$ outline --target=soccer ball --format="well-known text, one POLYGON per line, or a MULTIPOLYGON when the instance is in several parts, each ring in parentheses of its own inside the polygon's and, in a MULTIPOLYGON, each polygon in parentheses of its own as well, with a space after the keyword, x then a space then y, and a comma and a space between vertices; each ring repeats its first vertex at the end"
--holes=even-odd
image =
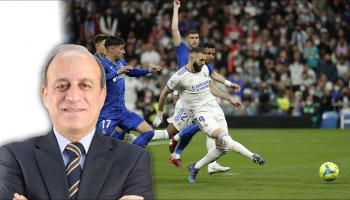
POLYGON ((331 162, 326 162, 321 165, 319 171, 320 178, 324 180, 325 181, 330 181, 334 180, 338 177, 339 173, 339 169, 337 165, 335 163, 331 162))

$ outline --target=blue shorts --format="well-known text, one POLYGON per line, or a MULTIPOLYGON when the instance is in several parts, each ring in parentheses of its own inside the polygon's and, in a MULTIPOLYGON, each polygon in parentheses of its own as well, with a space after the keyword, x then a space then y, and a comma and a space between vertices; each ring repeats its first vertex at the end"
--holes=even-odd
POLYGON ((115 119, 99 119, 96 127, 98 133, 109 136, 112 134, 117 126, 122 129, 124 133, 128 132, 131 130, 136 130, 136 129, 144 120, 142 117, 135 113, 127 110, 125 110, 120 113, 119 118, 115 119))

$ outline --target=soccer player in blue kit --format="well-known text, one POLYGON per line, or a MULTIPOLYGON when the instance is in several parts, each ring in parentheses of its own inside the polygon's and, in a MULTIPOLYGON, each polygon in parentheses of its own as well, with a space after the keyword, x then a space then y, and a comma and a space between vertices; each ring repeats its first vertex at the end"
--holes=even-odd
POLYGON ((132 77, 138 77, 147 75, 149 73, 160 71, 161 67, 157 66, 150 68, 136 68, 129 66, 123 58, 125 42, 122 38, 115 36, 109 36, 106 40, 104 45, 106 49, 106 55, 100 59, 101 63, 105 69, 106 77, 107 94, 105 102, 100 114, 97 125, 97 131, 101 134, 123 140, 125 134, 132 130, 140 131, 140 135, 132 143, 142 147, 148 146, 147 145, 154 135, 154 131, 150 125, 140 116, 135 113, 128 110, 125 106, 125 101, 124 97, 125 91, 125 81, 124 79, 125 75, 132 77))
POLYGON ((104 56, 102 55, 105 55, 106 50, 104 45, 105 43, 105 41, 108 37, 108 35, 104 34, 99 34, 94 37, 94 42, 95 52, 94 56, 99 60, 104 56))

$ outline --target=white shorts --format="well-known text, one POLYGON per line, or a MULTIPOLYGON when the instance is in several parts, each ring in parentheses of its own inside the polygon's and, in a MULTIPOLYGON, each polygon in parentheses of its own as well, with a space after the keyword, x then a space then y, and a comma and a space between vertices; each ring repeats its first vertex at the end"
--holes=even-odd
POLYGON ((168 123, 173 123, 174 126, 179 132, 188 126, 192 124, 192 120, 188 115, 187 110, 184 109, 180 100, 179 99, 176 103, 173 116, 167 119, 168 123))
POLYGON ((215 130, 220 128, 221 129, 227 133, 228 133, 228 129, 226 120, 223 111, 216 101, 213 101, 208 104, 202 107, 195 113, 194 114, 194 119, 195 121, 198 125, 201 130, 202 130, 210 137, 215 130))

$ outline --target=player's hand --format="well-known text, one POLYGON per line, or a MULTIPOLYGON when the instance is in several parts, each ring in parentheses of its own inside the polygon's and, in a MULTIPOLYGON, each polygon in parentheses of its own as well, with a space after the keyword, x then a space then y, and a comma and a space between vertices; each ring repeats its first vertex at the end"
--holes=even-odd
POLYGON ((241 89, 241 88, 238 84, 232 83, 229 87, 233 89, 235 93, 238 93, 241 89))
POLYGON ((229 101, 238 111, 242 111, 243 110, 243 106, 241 102, 237 99, 233 97, 232 96, 229 100, 229 101))
POLYGON ((26 197, 17 193, 15 193, 13 199, 11 200, 28 200, 26 197))
POLYGON ((158 127, 162 122, 163 118, 163 112, 159 111, 158 110, 155 118, 153 121, 153 125, 154 127, 158 127))
POLYGON ((160 66, 155 66, 150 68, 149 69, 150 74, 151 73, 158 72, 163 68, 160 66))
POLYGON ((124 66, 119 69, 117 73, 118 73, 118 75, 129 72, 129 71, 133 69, 133 67, 128 65, 126 66, 124 66))
POLYGON ((226 80, 224 83, 226 86, 232 89, 234 89, 232 90, 236 93, 240 91, 241 87, 237 84, 233 83, 230 81, 226 80))
POLYGON ((180 0, 174 0, 173 4, 175 9, 179 9, 180 8, 180 4, 181 4, 180 0))

